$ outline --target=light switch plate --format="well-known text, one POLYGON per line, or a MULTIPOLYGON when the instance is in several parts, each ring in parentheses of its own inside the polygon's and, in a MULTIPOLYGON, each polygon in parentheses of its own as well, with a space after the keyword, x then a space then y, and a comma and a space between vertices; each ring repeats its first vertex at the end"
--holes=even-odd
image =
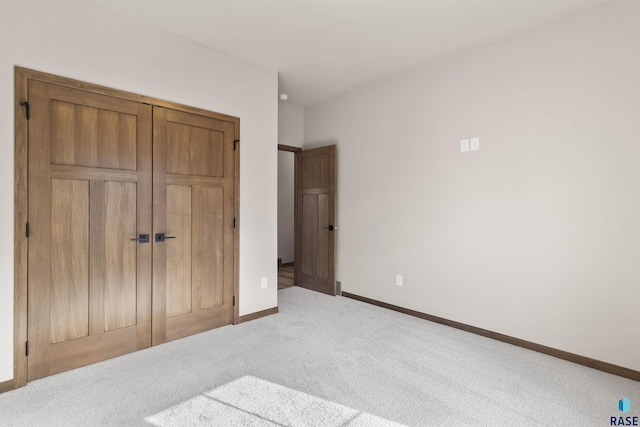
POLYGON ((267 277, 263 277, 261 280, 261 289, 266 289, 268 285, 268 279, 267 277))
POLYGON ((479 137, 475 137, 470 139, 470 147, 471 151, 478 151, 479 149, 480 139, 479 137))
POLYGON ((462 139, 460 142, 460 151, 463 152, 468 152, 469 150, 469 139, 462 139))

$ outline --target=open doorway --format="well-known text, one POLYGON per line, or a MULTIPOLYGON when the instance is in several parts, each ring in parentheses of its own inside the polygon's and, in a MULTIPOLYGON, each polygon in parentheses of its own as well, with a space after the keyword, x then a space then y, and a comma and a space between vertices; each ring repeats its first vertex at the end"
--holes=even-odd
POLYGON ((278 255, 278 290, 289 288, 295 285, 295 183, 295 168, 296 158, 295 153, 301 151, 301 148, 283 145, 278 145, 278 247, 277 251, 278 255))
POLYGON ((298 286, 331 295, 336 295, 335 269, 336 243, 335 236, 336 200, 336 144, 302 151, 300 148, 282 145, 278 145, 279 155, 279 181, 278 190, 279 208, 278 221, 279 225, 278 240, 279 290, 292 286, 298 286), (291 202, 288 197, 293 193, 293 221, 291 219, 291 202), (293 160, 293 192, 291 186, 291 160, 293 160), (284 255, 289 253, 293 241, 293 255, 284 255), (293 238, 291 238, 291 226, 293 222, 293 238))

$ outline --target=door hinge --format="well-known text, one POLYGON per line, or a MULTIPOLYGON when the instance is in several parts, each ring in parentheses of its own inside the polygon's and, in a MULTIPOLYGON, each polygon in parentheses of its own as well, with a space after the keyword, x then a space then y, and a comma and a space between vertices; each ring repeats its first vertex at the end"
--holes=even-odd
POLYGON ((26 341, 25 346, 26 349, 25 354, 27 356, 29 356, 29 343, 30 342, 26 341))
POLYGON ((236 228, 236 219, 234 216, 233 221, 233 228, 236 228))
POLYGON ((236 151, 238 143, 241 141, 239 140, 234 140, 234 151, 236 151))
POLYGON ((235 306, 235 294, 232 299, 232 305, 235 306))
POLYGON ((25 107, 26 111, 26 119, 29 120, 30 118, 30 105, 28 101, 23 101, 25 102, 21 102, 20 105, 25 107))
POLYGON ((25 234, 28 239, 30 236, 30 228, 29 223, 26 223, 26 226, 25 229, 26 227, 25 234))

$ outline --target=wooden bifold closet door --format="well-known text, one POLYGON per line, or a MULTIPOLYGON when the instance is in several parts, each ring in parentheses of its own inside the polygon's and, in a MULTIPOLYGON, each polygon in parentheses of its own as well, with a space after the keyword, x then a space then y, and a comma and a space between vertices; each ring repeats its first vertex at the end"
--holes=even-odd
POLYGON ((232 123, 158 107, 154 107, 154 230, 154 235, 165 233, 165 242, 154 242, 153 305, 153 341, 154 345, 231 323, 233 311, 233 247, 234 143, 232 123))
POLYGON ((28 327, 30 348, 27 379, 31 380, 150 346, 151 316, 151 246, 134 241, 138 234, 151 229, 152 151, 152 111, 150 106, 31 80, 29 87, 30 117, 29 130, 29 218, 30 230, 28 260, 29 294, 28 327))
POLYGON ((233 322, 235 171, 234 140, 237 122, 159 107, 64 85, 53 84, 35 79, 28 82, 30 117, 28 124, 28 218, 30 233, 28 241, 28 305, 27 314, 29 353, 27 359, 27 379, 31 380, 134 351, 233 322))

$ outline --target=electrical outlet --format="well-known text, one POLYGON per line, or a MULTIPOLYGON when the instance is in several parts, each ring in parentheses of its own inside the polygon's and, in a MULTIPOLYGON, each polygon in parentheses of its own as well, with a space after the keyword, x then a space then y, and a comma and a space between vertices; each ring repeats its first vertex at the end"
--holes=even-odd
POLYGON ((468 152, 469 150, 469 139, 462 139, 460 142, 460 151, 463 152, 468 152))
POLYGON ((396 280, 395 282, 397 286, 403 286, 403 276, 401 275, 396 275, 396 280))
POLYGON ((480 137, 470 138, 470 150, 473 151, 478 151, 480 147, 480 137))
POLYGON ((266 289, 268 286, 268 279, 267 277, 263 277, 262 279, 261 277, 261 289, 266 289))

